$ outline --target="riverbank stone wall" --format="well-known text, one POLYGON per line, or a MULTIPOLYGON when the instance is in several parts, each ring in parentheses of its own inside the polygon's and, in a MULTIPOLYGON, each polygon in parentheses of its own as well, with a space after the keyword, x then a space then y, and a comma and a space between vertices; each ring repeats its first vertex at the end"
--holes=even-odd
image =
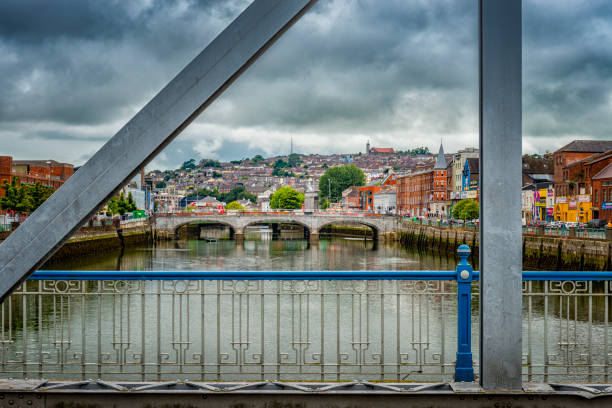
MULTIPOLYGON (((536 236, 527 234, 522 236, 523 254, 523 263, 526 268, 531 268, 557 270, 609 270, 612 265, 612 241, 566 237, 536 236)), ((472 254, 477 256, 479 245, 479 235, 477 231, 461 229, 450 229, 403 222, 401 226, 401 231, 396 234, 397 239, 402 245, 422 250, 445 251, 449 253, 454 253, 459 245, 466 244, 472 248, 472 254)))

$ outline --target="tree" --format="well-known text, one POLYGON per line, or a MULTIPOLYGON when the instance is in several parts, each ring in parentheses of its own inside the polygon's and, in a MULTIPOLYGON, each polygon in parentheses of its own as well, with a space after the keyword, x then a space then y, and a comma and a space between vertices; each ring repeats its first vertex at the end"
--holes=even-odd
POLYGON ((236 201, 232 201, 226 205, 226 209, 229 210, 244 210, 244 208, 241 204, 236 201))
POLYGON ((221 178, 222 176, 223 175, 219 172, 217 172, 216 170, 212 172, 214 173, 212 174, 213 178, 221 178))
POLYGON ((465 199, 458 202, 455 206, 452 214, 454 218, 459 219, 468 220, 475 219, 479 217, 479 208, 478 203, 473 200, 465 199))
POLYGON ((138 209, 136 204, 134 200, 131 192, 128 193, 128 198, 126 207, 128 212, 132 212, 138 209))
POLYGON ((209 168, 211 167, 216 168, 221 168, 222 166, 220 162, 215 160, 207 159, 209 160, 203 160, 200 162, 200 166, 203 168, 209 168))
POLYGON ((166 188, 167 184, 163 181, 162 181, 155 183, 155 188, 160 189, 166 188))
POLYGON ((342 196, 342 192, 347 188, 353 186, 363 186, 365 183, 365 175, 361 169, 354 165, 348 165, 344 166, 337 166, 327 169, 321 177, 319 181, 319 194, 321 199, 328 199, 333 202, 336 202, 340 200, 342 196))
POLYGON ((30 211, 31 207, 31 199, 27 196, 25 187, 24 189, 17 177, 13 177, 10 183, 5 180, 4 184, 0 187, 6 192, 4 196, 0 198, 0 207, 4 210, 13 211, 19 213, 25 213, 30 211))
POLYGON ((304 194, 301 193, 288 186, 286 186, 279 189, 270 196, 270 207, 276 209, 301 209, 305 198, 304 194))
MULTIPOLYGON (((109 211, 112 215, 119 214, 119 211, 118 202, 114 197, 112 198, 111 198, 107 204, 108 211, 109 211)), ((155 202, 156 205, 159 203, 155 202)))
POLYGON ((264 158, 259 154, 258 154, 252 158, 251 161, 251 162, 256 163, 263 162, 264 160, 264 158))
POLYGON ((45 201, 53 194, 55 188, 47 186, 43 186, 40 182, 37 182, 33 185, 27 185, 23 184, 21 187, 25 189, 25 194, 30 197, 30 207, 29 211, 33 212, 45 201))
POLYGON ((286 162, 282 159, 278 159, 274 162, 273 167, 276 169, 280 169, 288 167, 288 163, 286 162))
POLYGON ((430 154, 429 148, 427 147, 417 147, 417 148, 410 150, 410 154, 413 155, 423 155, 430 154))
POLYGON ((288 167, 294 168, 295 167, 302 163, 301 157, 300 154, 294 153, 293 153, 288 156, 288 167))
POLYGON ((196 168, 197 166, 195 163, 195 159, 192 159, 185 161, 182 165, 180 169, 183 170, 188 170, 196 168))
POLYGON ((118 198, 113 197, 107 204, 108 209, 113 215, 117 214, 122 215, 126 214, 127 212, 131 212, 137 209, 136 205, 130 192, 128 195, 127 201, 124 194, 122 190, 118 198))
POLYGON ((282 168, 274 168, 274 169, 271 174, 272 176, 279 177, 289 177, 294 176, 294 174, 285 170, 282 168))
POLYGON ((257 196, 253 194, 246 190, 245 186, 235 186, 230 192, 224 193, 220 193, 218 189, 212 190, 205 188, 200 189, 192 192, 187 195, 187 197, 203 197, 210 196, 215 197, 218 201, 229 202, 239 200, 247 199, 255 203, 257 200, 257 196))

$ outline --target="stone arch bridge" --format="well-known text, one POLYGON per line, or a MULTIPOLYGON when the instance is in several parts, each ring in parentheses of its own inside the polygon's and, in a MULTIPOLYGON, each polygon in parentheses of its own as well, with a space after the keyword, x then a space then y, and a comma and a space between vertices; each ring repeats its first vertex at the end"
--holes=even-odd
POLYGON ((168 214, 154 216, 151 220, 154 228, 158 231, 176 235, 179 228, 189 224, 215 224, 226 225, 230 227, 236 240, 241 242, 244 238, 244 232, 246 227, 257 224, 295 224, 303 226, 308 232, 311 241, 317 241, 321 228, 331 225, 362 225, 373 229, 373 239, 383 239, 387 233, 398 231, 400 218, 395 216, 365 215, 360 214, 356 215, 305 214, 285 213, 275 214, 261 213, 259 214, 168 214))

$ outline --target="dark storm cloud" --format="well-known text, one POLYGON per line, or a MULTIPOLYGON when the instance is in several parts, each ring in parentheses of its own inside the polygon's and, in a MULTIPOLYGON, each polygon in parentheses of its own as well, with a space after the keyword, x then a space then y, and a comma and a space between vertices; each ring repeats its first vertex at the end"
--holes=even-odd
MULTIPOLYGON (((610 139, 612 135, 612 46, 612 4, 608 1, 555 1, 531 0, 524 3, 523 33, 524 55, 523 59, 524 75, 523 98, 524 136, 532 137, 534 145, 540 144, 535 139, 539 137, 553 137, 562 138, 557 143, 561 144, 572 137, 610 139)), ((555 145, 550 150, 560 147, 555 145)))
POLYGON ((27 137, 36 140, 70 141, 92 141, 105 142, 108 138, 104 136, 88 136, 76 134, 70 134, 65 131, 44 130, 46 131, 33 132, 27 135, 27 137))
POLYGON ((60 38, 74 38, 80 40, 86 39, 98 41, 104 39, 116 39, 130 33, 139 31, 149 20, 154 19, 160 14, 166 13, 180 3, 187 12, 186 18, 196 18, 198 14, 192 11, 210 10, 216 6, 216 13, 225 14, 227 18, 231 18, 231 8, 224 7, 221 1, 196 0, 180 2, 164 0, 147 1, 93 0, 8 0, 2 3, 2 13, 0 13, 0 36, 19 43, 38 43, 60 38))
MULTIPOLYGON (((369 137, 375 145, 389 145, 402 149, 424 144, 436 149, 441 137, 449 151, 477 143, 477 0, 321 0, 165 151, 156 163, 171 167, 191 157, 214 157, 226 160, 259 154, 285 154, 291 137, 302 152, 358 152, 369 137)), ((0 140, 16 144, 15 152, 31 151, 33 156, 53 156, 66 161, 77 161, 96 150, 250 3, 246 0, 170 1, 21 0, 0 2, 0 140), (77 141, 80 151, 66 150, 65 145, 77 141), (31 140, 45 141, 32 146, 31 140)), ((608 138, 612 122, 612 28, 612 6, 608 1, 554 0, 524 0, 524 136, 526 150, 554 150, 569 137, 608 138)))

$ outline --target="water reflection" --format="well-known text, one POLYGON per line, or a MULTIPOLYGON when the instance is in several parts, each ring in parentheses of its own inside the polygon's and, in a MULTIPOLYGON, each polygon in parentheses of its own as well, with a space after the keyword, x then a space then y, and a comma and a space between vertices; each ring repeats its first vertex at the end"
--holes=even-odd
POLYGON ((119 250, 102 255, 86 256, 45 266, 43 269, 74 270, 453 270, 455 266, 455 259, 440 254, 426 253, 405 249, 394 243, 380 243, 370 240, 343 238, 322 239, 316 244, 311 245, 306 239, 269 239, 269 232, 264 232, 264 239, 249 239, 253 236, 246 236, 243 245, 231 240, 219 240, 212 242, 196 239, 162 242, 154 246, 147 245, 119 250))

